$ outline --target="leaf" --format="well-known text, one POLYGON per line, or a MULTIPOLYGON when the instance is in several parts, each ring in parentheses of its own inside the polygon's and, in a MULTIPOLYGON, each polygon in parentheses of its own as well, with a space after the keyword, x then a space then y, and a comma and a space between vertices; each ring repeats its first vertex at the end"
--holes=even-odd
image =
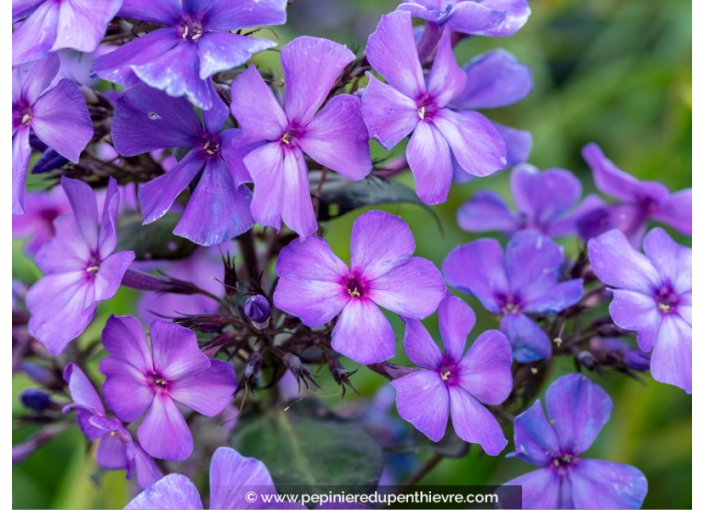
POLYGON ((243 455, 255 457, 265 463, 277 487, 288 486, 304 487, 340 485, 376 487, 384 465, 384 454, 381 446, 360 424, 337 416, 315 399, 309 398, 296 404, 287 411, 275 409, 241 418, 231 438, 231 445, 243 455))
MULTIPOLYGON (((332 219, 348 213, 356 209, 372 205, 408 203, 420 206, 432 215, 440 226, 439 219, 429 206, 423 203, 414 191, 407 186, 396 181, 384 179, 370 174, 367 178, 357 181, 351 181, 333 172, 328 172, 320 193, 320 204, 318 218, 321 221, 332 219)), ((322 172, 318 171, 313 171, 308 174, 312 194, 316 196, 322 172)))
POLYGON ((450 430, 439 442, 434 442, 415 430, 414 436, 407 442, 388 448, 388 451, 399 454, 404 454, 411 455, 423 452, 430 452, 452 458, 461 458, 467 455, 470 445, 459 437, 454 431, 450 430))
POLYGON ((158 260, 163 259, 174 260, 186 258, 192 254, 197 246, 188 240, 174 235, 173 230, 180 219, 180 215, 174 214, 167 214, 155 222, 147 225, 142 225, 142 215, 135 211, 120 216, 118 222, 118 245, 115 251, 123 251, 127 250, 134 251, 136 260, 158 260))

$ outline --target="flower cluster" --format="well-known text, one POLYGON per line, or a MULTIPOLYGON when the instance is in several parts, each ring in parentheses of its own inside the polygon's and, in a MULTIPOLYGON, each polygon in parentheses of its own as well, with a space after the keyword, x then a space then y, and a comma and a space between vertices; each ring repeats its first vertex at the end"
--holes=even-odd
MULTIPOLYGON (((41 387, 21 394, 27 421, 46 427, 34 438, 14 448, 14 462, 59 432, 71 415, 95 449, 100 468, 125 471, 144 490, 126 508, 203 508, 193 481, 210 458, 210 508, 250 507, 242 488, 253 485, 276 494, 276 485, 299 481, 289 470, 272 467, 288 444, 279 438, 335 425, 297 445, 296 456, 316 458, 331 436, 349 457, 384 466, 380 447, 410 422, 421 441, 473 444, 492 457, 504 452, 512 429, 517 457, 539 468, 508 483, 523 486, 523 508, 639 508, 648 490, 644 474, 632 466, 581 458, 609 418, 614 403, 604 390, 580 373, 554 380, 546 393, 547 419, 537 397, 552 357, 571 357, 579 370, 628 373, 651 371, 653 379, 692 392, 692 253, 659 227, 648 231, 650 219, 691 236, 691 189, 672 193, 659 182, 642 182, 617 168, 594 143, 583 149, 598 189, 610 199, 583 195, 580 179, 560 167, 541 171, 529 164, 531 133, 495 123, 478 111, 508 106, 523 99, 532 89, 531 71, 505 50, 494 50, 459 65, 454 48, 468 38, 512 36, 529 20, 527 0, 403 0, 395 12, 384 15, 359 55, 337 42, 303 35, 281 47, 282 81, 249 60, 278 42, 253 36, 259 27, 285 24, 287 0, 37 0, 13 2, 13 230, 43 275, 28 288, 20 281, 13 290, 13 372, 23 372, 41 387), (417 254, 413 231, 400 216, 377 210, 359 211, 349 235, 349 256, 331 249, 328 219, 371 205, 411 200, 423 206, 445 203, 454 185, 509 169, 513 207, 497 192, 481 188, 457 212, 458 226, 470 233, 498 231, 508 239, 474 238, 448 253, 441 268, 417 254), (389 379, 400 420, 378 420, 371 432, 329 410, 308 393, 321 382, 312 366, 327 367, 341 394, 356 389, 343 357, 389 379), (103 317, 100 304, 114 298, 122 286, 142 292, 133 315, 103 317), (81 64, 99 87, 62 78, 60 54, 68 49, 86 54, 81 64), (497 327, 473 333, 477 322, 473 308, 447 286, 468 296, 497 318, 497 327), (398 156, 391 163, 372 160, 370 140, 398 156), (415 192, 387 178, 408 169, 415 180, 415 192), (423 322, 436 313, 443 350, 423 322), (312 402, 292 418, 282 412, 304 399, 312 402), (102 375, 101 399, 89 377, 96 367, 102 375), (27 181, 52 186, 50 191, 26 193, 27 181), (578 250, 567 250, 555 238, 575 237, 578 250), (396 190, 372 198, 372 185, 396 190), (388 361, 404 354, 415 367, 388 361), (396 345, 404 327, 402 352, 396 345)), ((337 472, 337 467, 315 470, 339 485, 360 482, 337 472)), ((382 474, 372 466, 363 483, 375 486, 382 474)))

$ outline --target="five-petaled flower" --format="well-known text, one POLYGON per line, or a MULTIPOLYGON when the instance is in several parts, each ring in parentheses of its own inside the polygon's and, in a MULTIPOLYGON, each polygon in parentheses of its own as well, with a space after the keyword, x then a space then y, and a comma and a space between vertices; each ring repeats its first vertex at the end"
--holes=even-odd
POLYGON ((360 216, 354 223, 351 236, 351 268, 338 258, 323 239, 313 236, 304 241, 294 240, 280 253, 275 269, 280 279, 274 294, 274 303, 277 308, 300 318, 306 326, 315 327, 325 324, 339 314, 332 336, 332 348, 359 363, 367 364, 387 360, 395 355, 395 340, 392 326, 379 308, 380 306, 407 318, 420 320, 432 314, 445 296, 445 286, 441 274, 429 260, 412 256, 415 249, 415 242, 410 229, 402 219, 381 211, 369 211, 360 216))
POLYGON ((368 134, 360 112, 359 98, 346 94, 335 96, 318 113, 343 69, 356 58, 354 54, 344 46, 325 39, 309 37, 299 37, 285 46, 281 53, 285 86, 285 111, 280 105, 256 69, 251 66, 233 82, 231 110, 243 129, 247 139, 266 143, 245 157, 245 162, 255 186, 251 209, 254 219, 262 225, 279 229, 281 220, 303 238, 310 236, 318 229, 312 202, 304 153, 321 165, 337 172, 352 180, 360 180, 369 174, 372 168, 368 134))
POLYGON ((640 508, 647 493, 647 480, 641 471, 631 466, 602 460, 584 459, 580 457, 592 444, 611 415, 613 401, 603 389, 581 374, 570 374, 557 379, 548 389, 545 397, 549 420, 545 416, 539 399, 514 421, 515 452, 508 456, 515 457, 540 468, 505 483, 522 486, 522 508, 550 509, 567 508, 585 509, 602 508, 640 508))
POLYGON ((70 341, 79 336, 92 319, 99 302, 112 298, 118 290, 124 274, 134 259, 134 253, 130 251, 114 253, 117 243, 117 218, 119 206, 119 194, 115 180, 110 177, 103 209, 102 220, 99 220, 96 196, 87 183, 63 177, 61 181, 73 211, 57 218, 54 223, 56 235, 40 249, 35 258, 35 262, 46 275, 31 287, 26 296, 26 303, 31 315, 28 326, 31 334, 45 345, 52 354, 57 355, 63 351, 70 341))
POLYGON ((472 309, 459 298, 451 296, 448 292, 438 309, 439 326, 445 349, 443 353, 420 321, 407 319, 404 341, 405 352, 412 361, 423 368, 391 382, 397 392, 396 401, 400 416, 411 423, 433 441, 439 441, 445 434, 449 414, 451 411, 453 427, 458 436, 468 442, 480 444, 484 451, 490 455, 496 455, 506 447, 507 441, 497 420, 484 405, 499 405, 508 397, 512 389, 512 375, 511 371, 512 355, 511 347, 505 335, 499 331, 493 330, 483 332, 465 353, 467 337, 476 323, 476 317, 472 309))
POLYGON ((44 60, 13 68, 12 102, 12 209, 14 214, 23 214, 25 203, 25 181, 31 155, 30 138, 31 130, 46 145, 74 163, 78 163, 80 155, 93 136, 93 125, 82 93, 75 83, 67 79, 63 79, 54 87, 47 90, 59 71, 60 63, 57 55, 52 55, 44 60))
POLYGON ((163 175, 139 187, 139 200, 145 224, 153 223, 167 213, 180 193, 203 171, 174 232, 200 245, 211 246, 233 238, 250 229, 254 223, 250 211, 251 191, 243 184, 251 180, 243 162, 243 157, 257 145, 244 140, 242 129, 221 130, 230 112, 210 84, 213 95, 212 108, 203 112, 203 122, 185 98, 174 98, 161 91, 140 84, 124 93, 116 103, 112 131, 115 147, 120 154, 130 156, 166 148, 188 147, 192 149, 176 165, 163 175))
POLYGON ((525 314, 555 314, 578 302, 582 296, 583 286, 582 278, 560 282, 564 254, 562 247, 547 237, 535 231, 524 230, 514 235, 507 244, 505 256, 498 241, 491 239, 481 239, 455 248, 443 262, 443 272, 448 284, 477 297, 488 311, 502 315, 500 328, 507 336, 512 346, 514 358, 520 362, 529 362, 549 358, 552 352, 552 344, 545 331, 525 314))
POLYGON ((663 229, 655 228, 646 235, 643 244, 645 255, 634 249, 621 231, 615 229, 591 240, 588 245, 590 261, 594 272, 600 280, 610 287, 614 297, 609 309, 613 321, 623 329, 637 331, 637 340, 640 348, 646 352, 652 351, 650 365, 651 373, 656 380, 680 387, 688 393, 692 392, 692 249, 677 244, 663 229))
POLYGON ((231 401, 237 384, 233 366, 223 361, 209 358, 199 350, 196 335, 190 330, 174 323, 157 320, 151 324, 151 348, 140 322, 132 316, 111 316, 102 332, 102 343, 109 355, 100 361, 100 371, 107 377, 102 387, 105 401, 119 419, 126 422, 134 421, 147 412, 137 431, 137 436, 144 450, 154 457, 174 461, 187 459, 193 449, 193 439, 182 413, 177 406, 177 402, 205 416, 217 416, 231 401))
POLYGON ((503 140, 492 123, 481 114, 471 111, 454 111, 449 104, 464 91, 467 79, 465 71, 458 66, 452 51, 449 30, 442 35, 437 55, 429 76, 426 80, 417 54, 410 13, 399 11, 382 17, 376 31, 368 38, 367 57, 371 65, 388 83, 383 83, 368 72, 369 83, 362 96, 362 113, 370 135, 388 151, 413 132, 406 151, 407 160, 416 182, 416 193, 427 204, 443 203, 447 198, 453 178, 453 166, 457 165, 470 175, 481 176, 492 174, 506 166, 506 148, 503 140))
POLYGON ((118 15, 147 22, 166 25, 128 43, 114 51, 95 60, 93 66, 93 72, 103 79, 129 87, 141 81, 174 97, 185 96, 197 107, 207 110, 211 108, 215 99, 210 77, 216 73, 228 70, 246 63, 252 55, 276 46, 275 42, 267 39, 248 37, 230 31, 265 25, 279 25, 286 22, 286 0, 210 0, 206 2, 198 0, 149 0, 148 5, 143 0, 125 0, 118 15))

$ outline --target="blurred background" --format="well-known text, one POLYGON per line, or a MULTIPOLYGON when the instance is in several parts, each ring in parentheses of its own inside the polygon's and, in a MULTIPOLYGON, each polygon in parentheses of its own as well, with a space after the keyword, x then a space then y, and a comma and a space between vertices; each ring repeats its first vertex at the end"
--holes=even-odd
MULTIPOLYGON (((570 169, 581 178, 586 193, 596 191, 590 173, 579 152, 590 140, 599 144, 611 160, 637 178, 662 181, 673 191, 691 186, 691 72, 691 0, 652 2, 640 0, 531 0, 533 14, 522 31, 507 39, 475 38, 463 41, 455 51, 460 64, 489 49, 504 47, 532 69, 535 85, 533 93, 519 104, 484 114, 506 125, 532 131, 534 143, 531 162, 539 168, 560 167, 570 169)), ((678 388, 655 383, 648 374, 641 382, 611 372, 606 378, 593 373, 592 378, 604 386, 615 401, 614 413, 594 445, 584 456, 631 464, 642 470, 650 482, 645 508, 692 508, 691 398, 678 388)), ((16 508, 121 508, 132 497, 123 472, 106 472, 98 477, 95 462, 80 431, 75 426, 13 468, 13 500, 16 508)), ((329 38, 361 51, 382 14, 392 11, 399 2, 392 0, 296 0, 289 8, 289 24, 273 29, 282 44, 302 34, 329 38)), ((452 248, 475 238, 456 227, 455 210, 479 188, 493 188, 509 197, 507 172, 454 187, 446 204, 432 207, 442 223, 442 233, 429 212, 412 205, 381 207, 404 217, 416 235, 417 255, 431 259, 439 266, 452 248)), ((530 466, 517 460, 481 456, 475 448, 465 459, 445 459, 423 482, 430 484, 499 484, 528 471, 530 466)), ((80 340, 97 339, 105 320, 111 313, 134 313, 136 292, 123 289, 113 301, 101 305, 97 318, 80 340)), ((348 259, 350 228, 361 210, 328 223, 324 232, 337 255, 348 259)), ((13 242, 13 278, 34 282, 39 272, 22 254, 21 241, 13 242)), ((363 397, 373 396, 386 380, 363 368, 352 379, 363 397)), ((477 302, 466 297, 480 318, 472 336, 498 325, 477 302)), ((18 402, 18 393, 32 384, 22 374, 13 379, 13 417, 25 412, 18 402)), ((261 67, 280 72, 277 53, 270 52, 255 59, 261 67)), ((350 391, 343 402, 338 395, 323 399, 327 405, 345 410, 356 397, 350 391)), ((555 364, 550 380, 574 370, 570 363, 555 364)), ((14 430, 13 442, 21 441, 34 431, 28 427, 14 430)), ((579 248, 577 241, 568 241, 566 250, 574 255, 579 248)), ((398 340, 403 336, 400 321, 393 320, 398 340)), ((373 158, 386 155, 374 142, 373 158)), ((402 175, 399 179, 413 188, 411 175, 402 175)), ((437 337, 436 318, 426 322, 437 337)), ((321 385, 330 388, 331 381, 323 375, 321 385)), ((685 245, 691 240, 676 236, 685 245)))

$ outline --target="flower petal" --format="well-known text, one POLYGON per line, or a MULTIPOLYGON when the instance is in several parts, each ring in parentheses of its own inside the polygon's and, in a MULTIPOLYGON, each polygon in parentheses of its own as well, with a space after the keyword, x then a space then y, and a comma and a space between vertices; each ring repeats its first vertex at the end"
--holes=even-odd
POLYGON ((249 153, 263 145, 263 142, 256 142, 252 143, 246 136, 243 129, 228 129, 220 133, 221 153, 223 159, 224 159, 231 174, 235 185, 239 186, 244 183, 253 181, 244 163, 244 159, 249 153))
POLYGON ((254 182, 255 188, 250 208, 253 218, 263 226, 268 226, 280 231, 280 226, 283 207, 284 183, 284 152, 279 141, 275 141, 254 150, 244 158, 244 163, 254 182))
POLYGON ((343 69, 355 59, 355 55, 343 45, 325 39, 306 36, 302 36, 295 39, 286 45, 281 52, 281 58, 286 86, 285 96, 286 114, 290 123, 304 126, 309 123, 325 100, 343 69))
MULTIPOLYGON (((208 246, 213 246, 232 239, 249 230, 255 224, 249 208, 252 195, 249 189, 244 185, 236 187, 226 163, 221 157, 214 157, 209 159, 184 212, 179 222, 174 230, 174 234, 184 237, 199 245, 208 246)), ((173 169, 166 174, 172 174, 173 169)))
POLYGON ((493 10, 484 6, 483 3, 472 1, 457 2, 452 8, 450 15, 445 24, 446 30, 472 35, 487 35, 505 19, 506 13, 499 10, 493 10))
POLYGON ((449 386, 449 392, 453 427, 458 436, 467 442, 479 444, 488 455, 497 455, 504 449, 508 442, 497 420, 490 412, 465 390, 457 386, 449 386))
POLYGON ((521 313, 510 313, 504 315, 501 320, 500 326, 500 330, 505 333, 512 347, 514 359, 519 362, 524 363, 550 358, 552 351, 552 345, 544 330, 537 325, 534 321, 527 316, 521 313))
POLYGON ((41 95, 50 85, 58 73, 60 68, 61 62, 58 56, 52 54, 46 58, 26 65, 17 66, 13 68, 13 104, 23 99, 32 106, 41 95))
POLYGON ((102 332, 101 340, 104 347, 110 356, 130 365, 145 375, 153 370, 153 363, 148 341, 141 323, 134 316, 120 316, 112 315, 107 321, 102 332))
POLYGON ((146 453, 136 442, 134 445, 134 463, 138 485, 143 489, 147 489, 163 477, 163 475, 153 458, 146 453))
POLYGON ((356 97, 344 93, 331 99, 306 127, 305 135, 298 140, 300 147, 314 160, 320 164, 352 180, 359 180, 367 176, 372 171, 372 163, 369 148, 369 136, 361 114, 360 100, 356 97))
POLYGON ((502 49, 496 49, 477 56, 464 66, 466 74, 466 85, 461 93, 453 99, 452 106, 460 109, 471 110, 504 107, 518 102, 525 98, 532 90, 533 86, 532 74, 529 67, 519 61, 510 53, 502 49))
POLYGON ((126 449, 126 445, 115 435, 107 434, 99 441, 96 453, 96 459, 97 463, 102 469, 109 470, 125 470, 129 469, 130 462, 127 456, 126 449))
POLYGON ((435 98, 438 107, 444 107, 452 100, 460 94, 465 87, 467 80, 467 75, 458 65, 453 52, 451 40, 451 32, 447 30, 443 32, 428 80, 428 94, 435 98))
POLYGON ((509 167, 528 161, 533 145, 533 141, 531 132, 508 127, 496 122, 491 122, 506 146, 506 166, 509 167))
POLYGON ((446 109, 437 110, 432 122, 442 134, 449 145, 455 158, 465 171, 474 176, 486 176, 504 168, 506 164, 506 147, 503 140, 492 123, 485 117, 479 113, 470 111, 456 112, 446 109))
POLYGON ((546 466, 552 462, 554 456, 560 454, 560 445, 554 430, 549 424, 542 407, 540 399, 537 399, 531 407, 516 417, 514 423, 514 440, 516 451, 509 455, 514 456, 528 463, 538 466, 546 466))
POLYGON ((439 370, 443 357, 442 352, 425 327, 420 321, 411 319, 405 320, 406 327, 403 342, 404 349, 409 359, 418 366, 430 371, 435 371, 439 370))
POLYGON ((419 122, 412 136, 406 152, 408 163, 416 183, 416 192, 419 198, 425 203, 431 205, 446 202, 452 182, 453 171, 450 147, 444 136, 435 126, 428 122, 419 122))
POLYGON ((204 33, 198 41, 198 56, 200 60, 200 78, 204 80, 217 73, 235 68, 244 64, 255 54, 276 46, 276 42, 267 39, 250 37, 228 32, 221 32, 212 31, 204 33))
POLYGON ((366 364, 382 362, 394 356, 395 352, 395 338, 393 328, 380 309, 371 301, 367 299, 350 299, 343 309, 332 333, 332 347, 341 354, 361 364, 366 364))
POLYGON ((110 356, 100 360, 100 371, 107 377, 102 387, 103 394, 107 405, 118 418, 125 422, 130 422, 138 419, 148 409, 154 398, 155 394, 147 377, 147 373, 134 366, 124 359, 118 357, 110 356))
POLYGON ((424 319, 433 313, 445 296, 446 290, 445 283, 440 272, 431 261, 418 257, 412 257, 407 263, 397 266, 392 270, 369 283, 367 296, 378 305, 401 316, 413 319, 424 319))
POLYGON ((530 302, 523 307, 523 311, 527 313, 555 314, 579 302, 583 294, 583 279, 574 279, 559 283, 549 288, 545 288, 543 293, 532 296, 530 302))
POLYGON ((499 314, 502 308, 497 296, 507 295, 509 290, 504 261, 503 251, 499 242, 493 239, 481 239, 455 248, 446 258, 442 267, 443 274, 448 284, 464 292, 477 297, 488 311, 499 314))
POLYGON ((308 168, 303 154, 300 149, 284 149, 283 154, 283 190, 284 188, 281 216, 286 225, 304 239, 315 233, 317 229, 317 223, 312 201, 308 176, 308 168))
POLYGON ((256 488, 258 493, 267 492, 270 488, 272 494, 276 494, 276 488, 268 470, 262 461, 257 459, 243 456, 233 448, 220 447, 213 454, 210 466, 210 506, 211 510, 241 508, 239 509, 257 508, 245 498, 246 489, 256 488))
POLYGON ((557 435, 561 449, 578 455, 586 451, 592 444, 604 425, 610 417, 613 406, 613 401, 603 389, 583 375, 579 374, 571 374, 559 378, 549 387, 546 393, 546 405, 551 424, 557 435))
POLYGON ((155 483, 146 490, 142 492, 125 506, 125 510, 164 510, 177 508, 185 510, 202 510, 203 508, 199 493, 192 481, 183 475, 174 473, 166 476, 155 483))
POLYGON ((364 121, 368 129, 370 137, 378 141, 386 150, 390 150, 415 129, 420 120, 415 101, 400 92, 390 85, 380 82, 374 75, 367 73, 369 82, 361 97, 361 109, 364 121))
POLYGON ((204 3, 208 6, 205 10, 205 15, 208 19, 208 26, 215 30, 230 31, 268 25, 282 25, 286 23, 286 14, 287 0, 212 0, 204 3))
POLYGON ((505 335, 499 331, 490 330, 482 333, 474 342, 457 367, 458 371, 456 375, 460 386, 482 403, 488 405, 499 405, 507 399, 513 388, 513 381, 511 369, 512 357, 511 345, 505 335))
POLYGON ((203 372, 210 367, 210 359, 200 351, 195 333, 189 329, 174 323, 158 320, 152 323, 150 331, 154 369, 163 377, 172 382, 184 377, 203 372))
POLYGON ((457 220, 460 227, 469 232, 476 232, 499 231, 505 234, 509 235, 519 229, 521 225, 520 220, 509 208, 501 195, 492 190, 480 190, 457 210, 457 220))
POLYGON ((180 2, 177 0, 151 0, 145 3, 143 0, 123 0, 122 6, 118 14, 121 17, 136 19, 153 23, 168 25, 175 23, 181 17, 182 9, 180 2))
POLYGON ((642 254, 634 249, 624 234, 618 230, 612 230, 588 241, 588 252, 593 271, 600 280, 607 285, 648 294, 652 294, 660 286, 661 278, 653 264, 642 254))
MULTIPOLYGON (((511 486, 518 485, 522 487, 522 504, 520 507, 524 509, 535 509, 544 510, 562 508, 559 506, 560 494, 560 479, 554 471, 547 469, 538 469, 521 476, 520 476, 505 483, 504 485, 511 486)), ((516 508, 519 506, 508 506, 504 508, 516 508)))
POLYGON ((55 51, 66 48, 70 48, 85 53, 90 53, 96 50, 106 33, 108 23, 115 17, 122 4, 122 0, 105 0, 98 2, 90 0, 72 0, 68 2, 60 2, 56 39, 50 51, 55 51))
POLYGON ((449 412, 449 397, 447 388, 437 372, 426 370, 420 370, 390 382, 396 391, 396 403, 399 415, 432 440, 436 442, 443 438, 446 431, 449 412))
POLYGON ((415 249, 415 241, 408 225, 400 218, 389 213, 375 210, 366 212, 358 217, 354 223, 351 234, 351 271, 367 281, 373 280, 406 263, 412 256, 415 249))
POLYGON ((29 141, 30 135, 30 129, 27 125, 19 128, 12 138, 12 210, 13 214, 24 214, 25 210, 25 197, 26 175, 30 161, 31 153, 31 149, 29 141))
POLYGON ((177 461, 186 460, 193 450, 193 439, 187 424, 181 412, 171 398, 166 393, 157 393, 144 419, 137 430, 137 435, 141 446, 148 454, 154 457, 171 461, 177 461))
POLYGON ((56 35, 60 4, 53 2, 44 2, 22 22, 12 34, 12 67, 47 57, 56 39, 56 35))
POLYGON ((90 423, 90 417, 96 414, 104 415, 105 411, 103 404, 97 392, 90 381, 79 367, 73 363, 69 363, 66 367, 63 374, 63 379, 67 384, 72 403, 63 407, 62 412, 66 415, 70 410, 75 409, 76 413, 77 422, 84 435, 90 440, 95 440, 105 436, 105 431, 96 427, 90 423))
POLYGON ((692 235, 692 189, 685 189, 670 195, 659 203, 656 210, 652 215, 653 219, 671 226, 680 232, 687 235, 692 235))
POLYGON ((169 389, 169 393, 173 399, 201 414, 212 417, 223 411, 232 400, 237 385, 234 369, 228 362, 212 359, 210 368, 203 372, 181 378, 173 382, 169 389))
POLYGON ((488 8, 500 11, 505 11, 506 15, 503 22, 480 32, 475 32, 474 35, 480 35, 498 37, 503 37, 512 35, 520 29, 526 22, 531 13, 528 0, 480 0, 482 5, 488 8))
POLYGON ((93 298, 95 302, 111 299, 117 293, 125 273, 135 258, 134 252, 128 251, 113 254, 106 259, 102 261, 98 270, 95 274, 95 279, 93 283, 94 293, 93 298))
POLYGON ((690 395, 692 391, 692 326, 680 317, 669 315, 664 318, 651 354, 651 372, 654 379, 663 383, 672 384, 685 390, 690 395))
POLYGON ((644 252, 650 261, 655 267, 666 284, 672 285, 674 291, 678 294, 686 293, 692 291, 692 249, 678 244, 661 228, 654 228, 645 237, 643 243, 644 252))
POLYGON ((411 99, 417 99, 426 91, 425 82, 417 51, 410 14, 401 10, 382 16, 375 32, 369 36, 366 51, 367 58, 372 67, 393 87, 411 99))
POLYGON ((257 139, 276 140, 281 137, 287 127, 287 120, 285 114, 270 88, 266 84, 256 68, 252 65, 239 75, 232 83, 232 93, 231 111, 243 129, 245 136, 251 139, 257 139))
POLYGON ((474 312, 469 305, 459 298, 452 296, 448 291, 438 309, 438 318, 440 331, 446 354, 456 363, 460 361, 465 354, 466 338, 476 324, 476 317, 474 312))
POLYGON ((78 164, 80 155, 92 138, 93 134, 93 126, 83 95, 77 85, 72 81, 65 79, 59 82, 56 86, 42 95, 33 106, 31 125, 35 133, 40 140, 66 158, 78 164))
POLYGON ((648 489, 647 479, 642 472, 634 467, 628 465, 600 460, 584 459, 576 464, 570 476, 574 508, 608 509, 612 508, 633 509, 641 508, 648 489))
POLYGON ((613 290, 614 298, 609 307, 610 314, 616 325, 621 328, 633 331, 638 331, 638 345, 645 353, 651 350, 657 338, 662 321, 663 315, 658 309, 654 296, 642 294, 638 292, 625 290, 613 290))

